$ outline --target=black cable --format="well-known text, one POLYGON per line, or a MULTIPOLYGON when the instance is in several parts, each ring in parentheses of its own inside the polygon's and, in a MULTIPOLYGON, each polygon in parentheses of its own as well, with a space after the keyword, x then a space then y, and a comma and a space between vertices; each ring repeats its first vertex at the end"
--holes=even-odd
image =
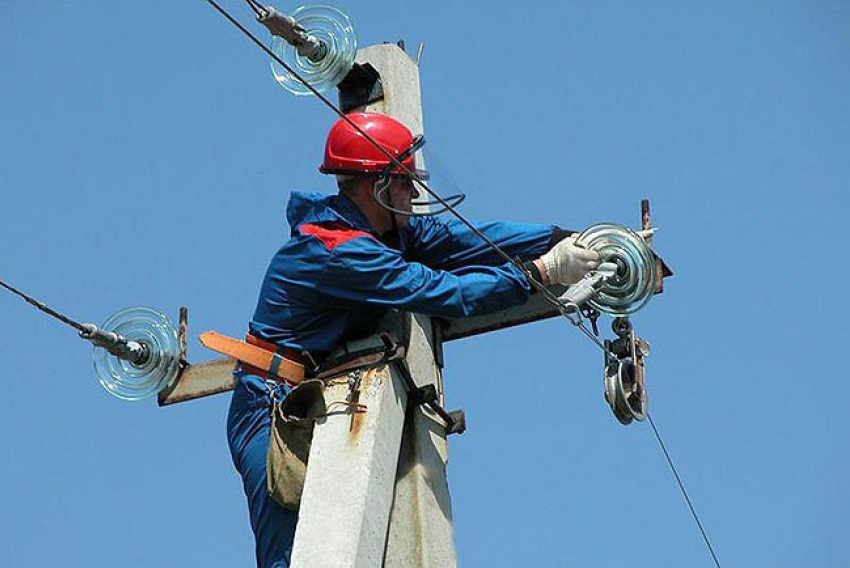
POLYGON ((267 15, 267 11, 265 7, 261 4, 255 0, 245 0, 249 6, 254 12, 257 17, 263 17, 267 15))
MULTIPOLYGON (((578 328, 604 351, 608 350, 584 325, 581 319, 573 320, 565 305, 534 277, 528 269, 517 259, 510 256, 458 212, 453 206, 432 190, 395 157, 348 117, 333 103, 305 80, 214 0, 206 0, 210 5, 298 80, 328 107, 358 132, 423 189, 464 224, 505 260, 518 268, 538 291, 558 309, 560 313, 578 328)), ((717 568, 722 568, 669 453, 651 416, 647 414, 651 427, 706 544, 717 568)), ((41 311, 82 332, 86 331, 83 325, 51 308, 1 280, 0 286, 17 295, 41 311)), ((258 16, 267 14, 265 8, 254 0, 245 0, 258 16)))
POLYGON ((15 294, 24 299, 25 301, 34 306, 41 311, 75 328, 80 332, 86 331, 83 325, 68 317, 50 308, 41 302, 1 280, 0 281, 0 285, 15 294))
POLYGON ((720 563, 710 542, 706 532, 697 514, 686 489, 665 445, 659 432, 650 414, 647 412, 647 417, 657 440, 666 458, 668 464, 675 477, 677 483, 695 521, 717 568, 721 568, 720 563))
POLYGON ((209 4, 255 44, 299 81, 326 106, 359 133, 415 183, 419 186, 480 238, 504 260, 517 268, 532 286, 570 322, 584 332, 603 352, 608 352, 605 347, 584 325, 580 319, 574 320, 568 307, 544 285, 533 277, 520 260, 513 258, 457 211, 453 205, 449 203, 435 192, 408 168, 351 119, 329 99, 321 93, 263 43, 259 38, 238 21, 215 0, 204 0, 209 4))

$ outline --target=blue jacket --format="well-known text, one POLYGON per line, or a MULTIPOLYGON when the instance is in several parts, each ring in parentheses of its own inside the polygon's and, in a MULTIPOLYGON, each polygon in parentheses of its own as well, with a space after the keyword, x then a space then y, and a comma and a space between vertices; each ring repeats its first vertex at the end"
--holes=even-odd
MULTIPOLYGON (((274 255, 263 282, 257 307, 249 327, 251 333, 267 341, 320 355, 329 352, 342 341, 371 334, 388 307, 443 317, 457 317, 489 313, 526 302, 531 291, 526 278, 516 267, 504 261, 460 221, 429 216, 411 218, 408 227, 383 239, 375 234, 356 205, 344 195, 329 196, 310 192, 293 192, 287 210, 287 219, 291 229, 291 238, 274 255)), ((495 222, 475 225, 509 254, 530 261, 547 251, 555 226, 495 222)))
MULTIPOLYGON (((320 358, 344 340, 371 334, 388 307, 441 316, 460 316, 486 313, 524 302, 531 292, 523 273, 504 261, 460 222, 429 217, 412 217, 408 228, 381 239, 375 235, 356 205, 344 196, 326 196, 314 193, 293 193, 287 211, 292 238, 275 253, 264 279, 256 311, 250 325, 251 333, 265 340, 296 349, 309 351, 320 358)), ((228 440, 234 463, 242 478, 255 537, 258 567, 288 566, 298 513, 281 507, 268 495, 266 466, 271 422, 269 386, 263 379, 238 371, 227 424, 228 440)), ((510 254, 529 261, 546 251, 557 231, 554 226, 490 223, 477 226, 510 254)))

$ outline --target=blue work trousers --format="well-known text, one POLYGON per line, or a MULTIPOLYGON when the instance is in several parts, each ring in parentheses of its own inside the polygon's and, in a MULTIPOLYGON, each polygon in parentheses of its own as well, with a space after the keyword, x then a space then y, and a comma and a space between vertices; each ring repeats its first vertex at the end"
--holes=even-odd
MULTIPOLYGON (((242 479, 249 509, 251 525, 255 537, 257 568, 289 568, 298 512, 284 508, 271 498, 267 490, 267 454, 270 440, 272 392, 264 380, 254 375, 249 375, 237 370, 235 374, 236 382, 227 419, 227 436, 233 462, 242 479)), ((278 384, 275 388, 275 397, 282 400, 284 386, 278 384)))

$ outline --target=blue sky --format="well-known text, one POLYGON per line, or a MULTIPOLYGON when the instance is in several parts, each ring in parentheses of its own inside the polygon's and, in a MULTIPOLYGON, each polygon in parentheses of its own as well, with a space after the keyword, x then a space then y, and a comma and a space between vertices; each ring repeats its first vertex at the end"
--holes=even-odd
MULTIPOLYGON (((850 273, 844 265, 850 137, 850 4, 843 1, 716 2, 358 3, 338 4, 354 17, 362 45, 405 38, 411 51, 424 42, 422 77, 426 132, 469 195, 461 210, 470 218, 556 223, 579 229, 600 221, 638 224, 640 198, 651 198, 659 250, 677 272, 664 293, 635 318, 637 330, 653 344, 648 377, 652 409, 724 566, 831 567, 850 565, 847 455, 843 358, 849 339, 842 299, 850 273)), ((190 330, 242 334, 269 258, 288 233, 283 214, 289 190, 333 191, 332 182, 315 171, 332 115, 315 100, 290 96, 273 82, 266 59, 200 0, 175 3, 81 2, 17 3, 0 0, 0 192, 0 276, 80 320, 100 322, 121 307, 149 304, 175 317, 181 304, 190 307, 190 330)), ((92 376, 90 349, 68 329, 9 295, 0 297, 2 372, 0 480, 0 566, 252 566, 253 544, 239 480, 223 440, 227 395, 160 410, 153 402, 131 404, 109 397, 92 376)), ((450 440, 450 475, 459 559, 463 566, 675 567, 712 565, 647 424, 620 427, 602 401, 601 358, 591 344, 560 320, 552 320, 448 344, 446 378, 450 406, 466 408, 470 431, 450 440)), ((211 357, 193 339, 188 349, 193 362, 211 357)), ((248 8, 233 0, 226 5, 248 22, 248 8)))

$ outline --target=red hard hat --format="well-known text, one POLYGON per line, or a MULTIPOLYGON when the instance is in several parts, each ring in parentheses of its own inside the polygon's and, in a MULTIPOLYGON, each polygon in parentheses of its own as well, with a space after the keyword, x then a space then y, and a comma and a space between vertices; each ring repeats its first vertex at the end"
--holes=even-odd
MULTIPOLYGON (((326 143, 324 160, 318 171, 327 174, 360 175, 375 175, 385 170, 392 161, 358 131, 345 118, 340 118, 330 129, 326 143)), ((414 143, 414 138, 411 132, 404 124, 384 114, 364 112, 356 112, 345 115, 349 120, 365 132, 395 157, 404 154, 401 163, 412 172, 415 172, 415 158, 411 150, 414 143)), ((406 173, 397 166, 389 172, 399 174, 406 173)))

